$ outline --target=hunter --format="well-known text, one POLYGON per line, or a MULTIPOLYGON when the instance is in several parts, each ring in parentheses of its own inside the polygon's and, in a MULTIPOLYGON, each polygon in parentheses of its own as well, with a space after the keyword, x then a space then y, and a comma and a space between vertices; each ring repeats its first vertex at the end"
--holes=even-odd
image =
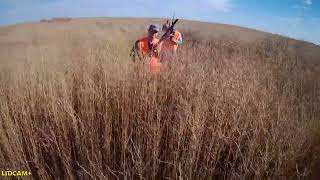
POLYGON ((159 39, 157 37, 159 31, 159 27, 157 25, 153 24, 151 24, 148 29, 148 34, 147 36, 136 41, 136 48, 139 59, 143 61, 143 60, 147 60, 148 63, 150 68, 151 72, 159 72, 160 68, 159 54, 161 50, 161 47, 162 43, 158 43, 159 41, 159 39))
POLYGON ((162 30, 165 34, 166 32, 166 40, 164 41, 162 46, 163 50, 163 61, 165 61, 172 60, 172 56, 176 53, 177 50, 179 45, 181 45, 183 41, 182 38, 182 34, 177 30, 175 26, 172 27, 172 31, 168 31, 169 25, 169 21, 168 21, 163 25, 162 30))

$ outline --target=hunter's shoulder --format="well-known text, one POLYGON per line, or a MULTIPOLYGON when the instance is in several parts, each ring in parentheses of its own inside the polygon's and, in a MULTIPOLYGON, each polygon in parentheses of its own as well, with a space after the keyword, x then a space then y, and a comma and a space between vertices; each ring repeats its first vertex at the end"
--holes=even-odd
POLYGON ((180 31, 176 30, 175 29, 175 34, 182 34, 180 31))
POLYGON ((143 37, 137 40, 139 42, 146 42, 148 39, 148 37, 143 37))

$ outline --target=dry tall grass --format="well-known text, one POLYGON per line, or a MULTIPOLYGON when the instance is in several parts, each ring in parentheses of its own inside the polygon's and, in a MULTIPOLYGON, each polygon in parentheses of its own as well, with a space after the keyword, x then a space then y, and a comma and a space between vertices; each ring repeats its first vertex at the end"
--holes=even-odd
POLYGON ((5 66, 0 73, 0 159, 5 161, 12 169, 31 169, 34 179, 207 179, 215 178, 238 179, 275 179, 302 178, 310 174, 313 165, 318 159, 320 137, 319 133, 320 101, 320 80, 316 71, 309 68, 304 61, 289 52, 283 40, 279 39, 255 44, 245 44, 224 40, 214 40, 206 42, 187 41, 171 64, 166 65, 158 76, 150 74, 143 64, 132 64, 128 58, 129 48, 112 46, 102 42, 97 42, 89 49, 82 48, 75 42, 66 58, 60 50, 61 57, 49 61, 46 50, 38 48, 35 58, 27 56, 26 60, 18 64, 5 66))

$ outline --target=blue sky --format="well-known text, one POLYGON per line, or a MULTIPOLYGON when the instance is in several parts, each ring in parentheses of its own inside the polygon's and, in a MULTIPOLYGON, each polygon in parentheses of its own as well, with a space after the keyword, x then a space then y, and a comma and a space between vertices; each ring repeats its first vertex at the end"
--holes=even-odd
POLYGON ((0 25, 6 25, 19 23, 29 21, 37 21, 41 19, 60 16, 81 17, 129 16, 142 17, 170 17, 175 12, 176 16, 180 18, 213 22, 238 25, 287 36, 293 38, 312 42, 320 45, 320 0, 219 0, 164 0, 160 1, 140 0, 80 0, 76 1, 72 0, 0 0, 0 25))

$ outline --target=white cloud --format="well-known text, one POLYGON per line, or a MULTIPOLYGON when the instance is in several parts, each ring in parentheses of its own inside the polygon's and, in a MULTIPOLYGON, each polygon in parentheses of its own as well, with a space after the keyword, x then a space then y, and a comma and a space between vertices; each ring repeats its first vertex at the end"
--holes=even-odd
POLYGON ((232 1, 230 0, 207 0, 207 2, 210 8, 211 8, 218 11, 228 12, 231 11, 234 7, 234 5, 232 1))
POLYGON ((308 5, 312 5, 312 0, 304 0, 304 4, 310 6, 308 5))
POLYGON ((201 0, 197 1, 193 0, 164 0, 164 1, 169 3, 171 8, 173 7, 175 10, 179 9, 179 10, 183 9, 184 10, 188 10, 192 12, 197 12, 201 13, 209 11, 224 12, 228 12, 232 11, 235 7, 235 5, 234 0, 201 0))

